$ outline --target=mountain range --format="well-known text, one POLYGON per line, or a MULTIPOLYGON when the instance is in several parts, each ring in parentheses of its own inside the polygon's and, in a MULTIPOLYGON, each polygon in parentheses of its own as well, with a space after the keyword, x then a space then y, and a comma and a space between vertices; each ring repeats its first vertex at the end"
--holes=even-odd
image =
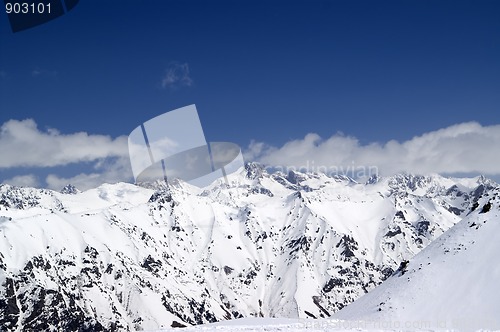
POLYGON ((486 288, 472 287, 472 280, 481 286, 487 275, 498 276, 498 267, 488 270, 488 261, 494 260, 497 250, 483 254, 484 265, 473 265, 473 260, 493 246, 498 208, 498 184, 483 177, 461 179, 430 175, 399 174, 391 177, 372 177, 364 184, 347 177, 303 172, 268 173, 261 165, 250 163, 231 176, 229 184, 219 180, 204 189, 179 181, 132 184, 125 183, 108 184, 83 192, 69 185, 60 191, 0 185, 0 325, 7 331, 84 331, 147 330, 194 325, 246 317, 370 319, 429 319, 449 322, 450 317, 429 309, 416 316, 427 294, 444 307, 458 303, 452 281, 479 292, 476 300, 459 308, 469 308, 497 290, 491 281, 486 288), (442 290, 444 284, 449 294, 434 298, 433 293, 442 290), (428 278, 439 273, 435 286, 428 278), (469 270, 462 275, 450 272, 469 270))

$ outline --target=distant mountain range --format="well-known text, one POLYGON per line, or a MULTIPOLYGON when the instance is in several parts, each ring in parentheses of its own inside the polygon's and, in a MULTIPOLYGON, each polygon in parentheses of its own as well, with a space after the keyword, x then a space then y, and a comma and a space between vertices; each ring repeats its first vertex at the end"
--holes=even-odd
POLYGON ((269 174, 258 164, 249 164, 235 175, 229 185, 219 181, 201 190, 184 182, 105 185, 83 192, 69 185, 61 193, 48 190, 0 185, 0 324, 6 331, 99 331, 155 329, 185 326, 245 317, 327 318, 338 312, 339 318, 420 319, 424 313, 447 316, 436 308, 469 308, 484 299, 483 311, 499 293, 488 276, 499 276, 499 268, 492 263, 499 248, 494 242, 498 225, 498 184, 483 177, 461 179, 403 174, 385 178, 372 177, 367 183, 359 183, 347 177, 329 177, 323 174, 293 172, 269 174), (464 292, 471 290, 479 295, 468 304, 459 307, 460 294, 455 287, 464 292), (419 316, 415 314, 422 306, 428 309, 419 316), (363 295, 359 302, 339 311, 363 295), (433 296, 444 290, 446 295, 433 296), (383 282, 382 286, 363 296, 383 282), (432 242, 452 227, 444 236, 432 242))

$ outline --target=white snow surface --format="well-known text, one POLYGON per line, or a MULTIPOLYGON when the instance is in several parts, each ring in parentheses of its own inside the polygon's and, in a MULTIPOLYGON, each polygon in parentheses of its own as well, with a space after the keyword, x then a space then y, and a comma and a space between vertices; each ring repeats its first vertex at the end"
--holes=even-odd
MULTIPOLYGON (((406 331, 447 332, 458 331, 457 329, 445 328, 430 328, 429 322, 409 322, 383 321, 346 321, 334 319, 287 319, 283 318, 279 319, 275 318, 244 318, 228 321, 201 325, 184 328, 181 331, 190 332, 242 331, 249 332, 321 332, 385 332, 406 331)), ((157 330, 150 332, 180 331, 174 327, 169 329, 157 330)), ((496 330, 479 329, 476 331, 494 331, 496 330)))

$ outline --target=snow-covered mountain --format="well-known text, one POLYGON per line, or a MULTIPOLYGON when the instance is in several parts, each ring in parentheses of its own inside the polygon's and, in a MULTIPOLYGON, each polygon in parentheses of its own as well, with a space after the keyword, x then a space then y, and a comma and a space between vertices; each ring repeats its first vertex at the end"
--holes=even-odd
POLYGON ((335 315, 339 319, 372 322, 383 322, 388 329, 453 329, 463 331, 472 331, 481 329, 500 330, 500 266, 499 262, 500 250, 500 191, 496 189, 484 194, 474 205, 471 213, 451 229, 437 239, 408 262, 404 262, 391 278, 335 315))
POLYGON ((448 179, 438 175, 418 176, 403 174, 388 178, 373 178, 364 185, 345 177, 329 177, 323 174, 291 172, 269 174, 257 164, 249 164, 231 179, 230 186, 218 181, 203 190, 176 180, 167 187, 164 183, 106 185, 83 192, 69 186, 63 193, 44 190, 0 185, 0 325, 8 331, 23 330, 56 330, 75 331, 160 329, 165 327, 198 324, 243 317, 328 317, 378 285, 394 273, 403 261, 408 260, 451 227, 467 216, 488 193, 492 195, 497 185, 482 177, 471 179, 448 179))

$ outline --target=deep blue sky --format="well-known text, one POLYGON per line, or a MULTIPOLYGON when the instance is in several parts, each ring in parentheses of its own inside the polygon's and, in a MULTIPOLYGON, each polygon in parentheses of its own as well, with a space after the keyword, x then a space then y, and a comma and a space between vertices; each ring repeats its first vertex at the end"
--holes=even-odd
POLYGON ((359 138, 363 143, 393 139, 402 140, 453 124, 474 120, 484 125, 500 123, 500 1, 178 1, 82 0, 78 6, 64 16, 41 26, 15 34, 11 32, 6 15, 0 13, 0 123, 13 119, 33 118, 41 128, 52 127, 66 133, 81 131, 114 136, 126 135, 140 123, 164 112, 193 103, 197 105, 207 139, 211 141, 231 141, 246 147, 252 138, 277 146, 313 131, 326 138, 339 131, 359 138), (171 63, 188 64, 193 85, 163 89, 160 83, 171 63))

